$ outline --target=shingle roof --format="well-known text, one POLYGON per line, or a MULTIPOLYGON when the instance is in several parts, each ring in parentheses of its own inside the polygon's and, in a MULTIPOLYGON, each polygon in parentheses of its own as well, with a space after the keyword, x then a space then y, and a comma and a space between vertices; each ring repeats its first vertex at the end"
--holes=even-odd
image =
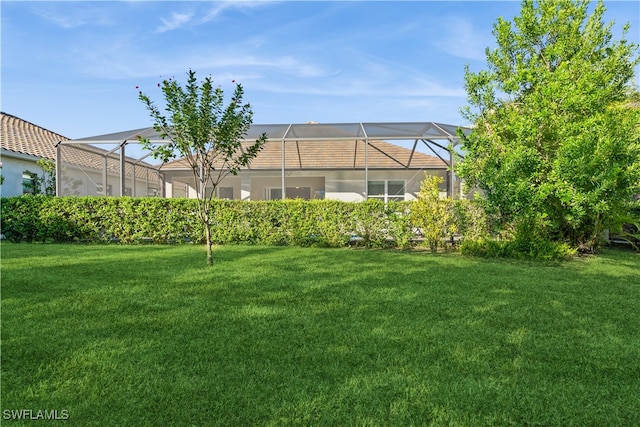
MULTIPOLYGON (((299 142, 286 142, 285 147, 285 166, 287 170, 304 169, 365 169, 365 143, 361 141, 301 141, 299 142)), ((368 158, 368 169, 402 169, 443 168, 447 166, 439 158, 406 148, 384 141, 369 141, 368 158)), ((281 170, 282 151, 280 142, 267 142, 263 149, 251 163, 249 169, 254 170, 281 170)), ((162 166, 161 170, 171 170, 190 169, 185 159, 177 159, 162 166)), ((243 143, 243 147, 250 144, 243 143)))
POLYGON ((56 153, 55 145, 62 140, 68 140, 70 139, 61 135, 9 114, 1 112, 1 119, 0 146, 5 149, 18 153, 26 154, 51 159, 55 159, 56 153))

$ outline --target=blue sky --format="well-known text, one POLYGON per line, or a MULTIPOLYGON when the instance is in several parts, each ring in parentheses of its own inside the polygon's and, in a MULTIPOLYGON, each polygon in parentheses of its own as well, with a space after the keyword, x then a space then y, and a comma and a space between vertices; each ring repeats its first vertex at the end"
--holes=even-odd
MULTIPOLYGON (((475 71, 485 68, 484 49, 493 45, 492 27, 499 15, 508 20, 519 14, 520 2, 438 1, 260 2, 164 2, 142 1, 112 2, 1 1, 2 63, 1 110, 71 138, 77 138, 152 125, 137 95, 136 85, 160 103, 163 99, 156 83, 171 76, 183 81, 187 70, 193 68, 199 76, 211 75, 216 83, 231 94, 234 79, 245 87, 245 99, 253 106, 255 123, 353 122, 380 121, 434 121, 452 124, 465 124, 458 111, 467 103, 462 81, 466 63, 475 71)), ((640 1, 607 1, 606 21, 615 21, 616 36, 625 22, 631 22, 630 40, 640 43, 640 1)))

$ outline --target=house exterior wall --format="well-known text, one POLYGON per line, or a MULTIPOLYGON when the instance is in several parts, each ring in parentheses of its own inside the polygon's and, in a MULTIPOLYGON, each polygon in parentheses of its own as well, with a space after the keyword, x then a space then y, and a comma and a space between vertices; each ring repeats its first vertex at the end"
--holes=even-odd
POLYGON ((0 194, 4 197, 20 196, 23 195, 23 172, 28 171, 36 174, 40 177, 44 176, 44 172, 37 164, 40 157, 18 153, 14 153, 3 149, 1 154, 2 168, 0 171, 4 178, 4 182, 0 187, 0 194))
MULTIPOLYGON (((297 187, 309 188, 309 198, 323 198, 353 202, 362 201, 367 198, 367 185, 365 181, 365 173, 361 170, 334 170, 320 171, 309 170, 307 171, 285 171, 285 187, 293 191, 297 187)), ((232 191, 233 199, 250 200, 268 200, 270 195, 270 189, 280 189, 282 185, 282 171, 243 171, 237 176, 229 176, 220 182, 216 196, 222 198, 228 198, 232 191)), ((416 199, 425 174, 436 175, 443 177, 442 192, 446 196, 447 172, 443 169, 431 169, 427 170, 368 170, 368 181, 403 181, 405 190, 404 195, 404 200, 412 200, 416 199)), ((193 183, 193 179, 183 172, 164 171, 166 180, 165 191, 167 197, 196 197, 193 183)))
MULTIPOLYGON (((2 168, 1 172, 5 179, 4 183, 0 187, 0 192, 3 197, 23 196, 23 172, 28 171, 36 174, 41 178, 46 174, 37 164, 41 157, 34 156, 2 150, 2 168)), ((96 183, 102 182, 102 174, 85 170, 81 171, 76 168, 66 165, 64 165, 62 173, 62 185, 63 191, 62 195, 73 195, 77 196, 92 195, 96 195, 96 183)), ((109 183, 113 187, 117 181, 117 177, 109 176, 109 183)), ((115 187, 114 187, 117 192, 119 187, 115 187)))
MULTIPOLYGON (((103 171, 89 168, 80 168, 74 165, 66 164, 62 164, 62 171, 61 196, 93 196, 97 195, 116 196, 120 196, 120 179, 119 175, 109 172, 106 177, 106 183, 103 182, 105 177, 103 171)), ((146 179, 140 176, 136 177, 135 184, 132 176, 125 176, 125 196, 146 197, 161 196, 162 187, 160 183, 154 181, 153 177, 146 179)))
MULTIPOLYGON (((326 194, 326 199, 331 199, 347 201, 364 201, 367 197, 367 187, 363 171, 334 171, 327 177, 326 194)), ((443 177, 444 181, 440 188, 446 195, 446 171, 434 169, 435 170, 373 170, 368 172, 367 181, 404 181, 405 189, 404 196, 405 200, 415 200, 420 189, 421 182, 423 181, 425 172, 431 175, 438 175, 443 177)))
POLYGON ((61 171, 62 179, 58 188, 59 194, 65 196, 70 195, 93 196, 97 195, 147 197, 162 196, 162 178, 156 167, 140 160, 130 157, 121 157, 125 150, 118 150, 118 146, 106 145, 101 147, 83 144, 62 143, 58 145, 56 155, 56 162, 61 171), (121 195, 121 183, 124 178, 124 190, 121 195), (120 177, 122 168, 124 168, 124 176, 120 177))
MULTIPOLYGON (((311 171, 309 172, 287 172, 285 175, 285 187, 293 189, 300 187, 309 188, 309 199, 320 198, 324 198, 325 186, 325 176, 311 171)), ((281 172, 278 171, 274 172, 252 172, 250 176, 251 185, 250 190, 250 200, 266 200, 270 199, 269 193, 270 189, 281 189, 282 185, 282 181, 281 172)))

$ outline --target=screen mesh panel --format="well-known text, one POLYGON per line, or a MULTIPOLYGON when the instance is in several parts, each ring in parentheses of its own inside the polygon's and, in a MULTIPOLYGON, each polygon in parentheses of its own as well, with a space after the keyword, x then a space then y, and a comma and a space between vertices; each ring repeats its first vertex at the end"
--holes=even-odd
POLYGON ((160 174, 153 166, 130 157, 125 157, 123 162, 121 162, 120 150, 113 152, 113 145, 94 146, 85 144, 62 144, 59 148, 60 157, 61 177, 60 188, 62 196, 120 196, 153 197, 162 195, 162 180, 160 174))

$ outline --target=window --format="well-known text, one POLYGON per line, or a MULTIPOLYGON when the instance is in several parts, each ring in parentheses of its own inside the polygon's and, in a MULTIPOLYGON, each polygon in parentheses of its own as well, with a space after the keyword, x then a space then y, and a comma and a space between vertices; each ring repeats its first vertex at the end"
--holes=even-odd
MULTIPOLYGON (((291 199, 300 198, 306 200, 310 200, 311 196, 311 187, 286 187, 286 198, 291 199)), ((278 200, 282 199, 282 192, 280 188, 266 188, 266 196, 267 200, 278 200)))
POLYGON ((380 181, 368 181, 368 198, 372 198, 381 200, 385 202, 392 201, 405 201, 405 181, 378 180, 380 181))
POLYGON ((38 184, 37 174, 33 173, 29 171, 24 171, 22 175, 23 194, 37 194, 38 192, 37 184, 38 184))
POLYGON ((106 194, 105 193, 103 184, 99 183, 100 184, 96 184, 96 194, 108 196, 112 195, 112 185, 108 184, 106 194))
POLYGON ((386 181, 368 181, 368 198, 373 198, 380 199, 384 201, 385 197, 385 191, 386 193, 385 187, 386 181))
POLYGON ((282 192, 280 188, 267 188, 266 191, 266 199, 269 200, 280 200, 282 197, 282 192))
POLYGON ((225 199, 232 200, 234 197, 234 188, 232 187, 218 187, 217 191, 218 193, 218 198, 221 199, 225 199))
POLYGON ((286 187, 286 198, 290 199, 294 199, 299 198, 305 200, 309 200, 310 198, 311 191, 310 187, 286 187))
POLYGON ((387 181, 387 201, 405 201, 405 185, 404 181, 387 181))

